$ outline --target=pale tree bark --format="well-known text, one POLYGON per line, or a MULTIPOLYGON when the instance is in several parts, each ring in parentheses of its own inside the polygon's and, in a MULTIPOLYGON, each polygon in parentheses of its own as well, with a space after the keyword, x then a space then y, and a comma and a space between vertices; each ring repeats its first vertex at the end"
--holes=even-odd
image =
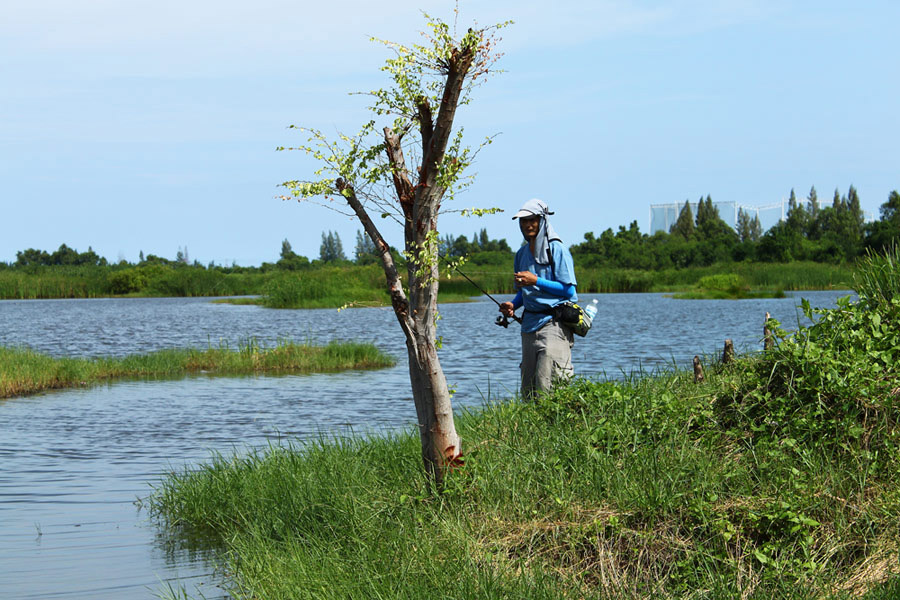
POLYGON ((406 339, 411 387, 416 411, 425 471, 440 485, 447 469, 461 462, 460 439, 455 429, 450 393, 435 348, 435 329, 437 280, 422 282, 411 261, 409 269, 410 294, 408 299, 388 245, 383 238, 350 186, 339 180, 338 186, 379 251, 394 312, 406 339))
POLYGON ((449 469, 461 463, 461 442, 455 428, 450 392, 435 347, 439 274, 435 244, 439 209, 445 190, 440 183, 440 177, 460 96, 477 50, 475 44, 452 50, 446 64, 446 79, 436 118, 426 98, 416 99, 422 162, 417 171, 417 184, 413 184, 403 155, 402 133, 389 128, 384 129, 385 152, 391 168, 394 190, 403 214, 405 246, 407 255, 408 297, 389 248, 352 187, 341 179, 337 180, 337 187, 357 216, 379 252, 394 311, 406 339, 411 387, 416 410, 424 464, 427 471, 440 486, 449 469))

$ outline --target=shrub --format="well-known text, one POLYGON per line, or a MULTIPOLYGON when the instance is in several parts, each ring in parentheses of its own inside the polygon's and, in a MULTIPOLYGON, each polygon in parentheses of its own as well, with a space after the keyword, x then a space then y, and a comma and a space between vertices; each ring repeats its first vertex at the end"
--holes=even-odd
POLYGON ((110 272, 107 277, 107 282, 110 292, 114 294, 126 294, 139 292, 145 289, 148 284, 148 277, 138 269, 125 269, 123 270, 110 272))
POLYGON ((900 417, 900 375, 896 368, 900 358, 900 296, 897 289, 900 278, 900 263, 896 249, 884 255, 869 255, 856 277, 858 301, 852 302, 849 296, 839 299, 835 309, 813 309, 807 300, 802 301, 802 312, 815 323, 790 334, 780 330, 776 320, 769 321, 781 343, 757 362, 754 377, 747 377, 728 403, 725 415, 731 423, 743 427, 753 439, 795 443, 815 443, 833 447, 838 452, 863 452, 877 458, 879 469, 890 464, 890 457, 899 458, 897 424, 900 417))

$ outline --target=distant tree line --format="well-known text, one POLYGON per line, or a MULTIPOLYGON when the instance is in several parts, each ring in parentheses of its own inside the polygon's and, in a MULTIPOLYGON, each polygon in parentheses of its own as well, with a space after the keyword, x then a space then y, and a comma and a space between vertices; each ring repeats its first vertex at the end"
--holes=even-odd
POLYGON ((439 239, 439 254, 448 259, 466 257, 474 264, 501 264, 510 263, 512 250, 505 239, 491 239, 484 228, 473 234, 470 242, 465 235, 457 236, 448 234, 439 239))
MULTIPOLYGON (((821 206, 814 186, 804 200, 799 200, 791 189, 786 218, 765 232, 761 231, 758 217, 739 210, 735 229, 722 220, 709 195, 699 200, 695 216, 690 202, 686 201, 669 232, 642 234, 636 221, 615 231, 610 227, 598 237, 592 232, 585 233, 583 242, 571 245, 571 251, 579 266, 591 268, 605 267, 649 270, 703 266, 724 262, 787 262, 805 260, 828 263, 842 263, 852 261, 868 250, 879 250, 900 240, 900 193, 893 191, 881 206, 877 220, 866 224, 856 189, 851 185, 845 197, 836 189, 830 205, 821 206)), ((63 244, 53 253, 31 248, 17 252, 14 263, 0 262, 0 269, 32 269, 52 267, 106 267, 116 270, 137 267, 187 268, 234 273, 293 271, 329 266, 376 264, 378 260, 375 247, 363 231, 357 231, 352 260, 347 258, 337 231, 322 232, 319 257, 313 260, 295 253, 287 239, 282 240, 280 258, 274 263, 265 262, 260 267, 226 266, 211 263, 205 267, 196 261, 189 262, 187 247, 179 247, 175 260, 141 252, 138 263, 132 264, 123 260, 112 264, 89 248, 86 252, 80 252, 63 244)), ((511 261, 513 251, 505 239, 492 239, 484 228, 470 236, 446 234, 439 239, 439 254, 449 259, 466 256, 471 263, 505 265, 511 261)), ((402 254, 392 248, 396 261, 403 262, 402 254)))
POLYGON ((610 227, 598 237, 586 232, 584 241, 570 248, 578 264, 590 267, 612 267, 648 270, 702 266, 734 261, 787 262, 802 260, 836 264, 852 261, 869 249, 878 250, 900 239, 900 194, 894 190, 880 209, 880 219, 866 224, 856 189, 851 186, 845 197, 836 190, 830 206, 821 206, 814 186, 805 201, 799 201, 791 189, 786 218, 762 234, 758 216, 739 211, 735 230, 722 220, 710 196, 699 200, 695 217, 690 202, 686 201, 669 232, 658 231, 652 235, 641 234, 636 220, 627 228, 621 225, 616 233, 610 227))
POLYGON ((63 244, 51 254, 46 251, 30 248, 16 253, 16 260, 13 266, 20 267, 53 266, 80 266, 84 265, 95 266, 107 266, 107 260, 99 256, 89 246, 87 251, 81 253, 63 244))
POLYGON ((310 261, 306 256, 298 255, 293 251, 289 240, 283 240, 280 258, 274 265, 265 262, 262 267, 265 271, 274 268, 280 270, 302 270, 324 265, 336 266, 354 264, 361 265, 374 263, 377 259, 374 244, 362 232, 358 230, 353 262, 348 260, 343 249, 343 244, 338 233, 334 231, 330 231, 321 233, 321 242, 318 260, 310 261))
MULTIPOLYGON (((352 259, 348 259, 343 249, 343 243, 338 233, 334 231, 322 232, 319 256, 317 260, 310 261, 307 257, 294 253, 288 240, 283 240, 280 258, 274 265, 264 262, 263 269, 298 270, 327 265, 333 266, 354 264, 363 265, 380 263, 373 243, 362 231, 358 229, 352 259)), ((456 258, 466 256, 477 264, 510 260, 512 251, 505 239, 491 239, 485 228, 474 234, 471 241, 464 235, 458 236, 448 234, 440 238, 438 251, 444 258, 456 258)), ((402 255, 392 248, 397 260, 402 262, 402 255)))

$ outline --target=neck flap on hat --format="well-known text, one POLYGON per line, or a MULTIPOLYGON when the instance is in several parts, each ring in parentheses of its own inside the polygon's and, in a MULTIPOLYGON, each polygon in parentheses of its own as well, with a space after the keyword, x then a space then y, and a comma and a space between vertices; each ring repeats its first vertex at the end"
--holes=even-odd
POLYGON ((543 265, 550 264, 552 260, 550 253, 550 240, 562 241, 549 222, 548 215, 553 214, 549 209, 546 203, 538 199, 531 199, 522 208, 540 217, 540 225, 539 230, 535 239, 534 254, 535 262, 543 265))

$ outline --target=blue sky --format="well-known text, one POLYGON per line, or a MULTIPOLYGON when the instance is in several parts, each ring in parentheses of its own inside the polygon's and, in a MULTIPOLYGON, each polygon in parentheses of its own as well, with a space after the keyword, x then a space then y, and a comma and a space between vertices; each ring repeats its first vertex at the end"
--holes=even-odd
MULTIPOLYGON (((290 124, 351 133, 369 118, 365 98, 347 93, 388 85, 378 69, 387 55, 369 36, 412 44, 424 22, 420 10, 452 19, 453 2, 398 0, 390 4, 337 0, 327 3, 280 0, 4 0, 0 11, 0 197, 2 220, 0 261, 14 261, 16 251, 31 247, 53 251, 63 242, 83 252, 89 246, 110 260, 137 260, 140 251, 173 258, 180 247, 202 263, 253 265, 276 260, 285 237, 299 254, 317 257, 323 231, 336 230, 350 253, 359 224, 323 207, 279 200, 281 181, 309 177, 315 165, 299 153, 274 151, 303 141, 290 124)), ((473 142, 491 134, 500 134, 478 157, 476 182, 452 207, 497 206, 509 212, 479 219, 444 215, 441 232, 468 235, 482 227, 516 245, 520 236, 509 215, 530 197, 543 198, 556 213, 553 224, 568 244, 637 219, 642 231, 649 229, 649 205, 705 197, 755 206, 781 201, 793 188, 802 199, 815 184, 821 202, 855 185, 865 210, 875 215, 891 190, 900 189, 900 62, 895 41, 900 5, 894 0, 860 2, 769 0, 490 2, 459 1, 461 26, 515 20, 503 33, 501 74, 479 89, 457 118, 473 142)), ((402 234, 384 221, 385 236, 399 246, 402 234)))

